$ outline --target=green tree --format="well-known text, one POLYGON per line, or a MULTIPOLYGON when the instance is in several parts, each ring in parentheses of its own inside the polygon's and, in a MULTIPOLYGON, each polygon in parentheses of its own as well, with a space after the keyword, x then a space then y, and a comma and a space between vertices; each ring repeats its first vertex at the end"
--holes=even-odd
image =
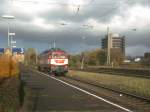
POLYGON ((79 67, 81 63, 80 62, 80 55, 79 54, 77 55, 70 55, 69 62, 69 66, 72 68, 79 68, 79 67))
POLYGON ((105 65, 107 60, 107 54, 105 50, 102 50, 100 49, 97 54, 97 60, 98 58, 99 65, 105 65))
POLYGON ((106 62, 106 57, 107 59, 105 50, 99 49, 94 49, 96 50, 86 51, 85 51, 79 54, 75 55, 71 55, 70 58, 69 63, 70 61, 70 67, 80 68, 81 66, 82 60, 84 57, 84 68, 87 66, 95 66, 104 65, 106 62))
POLYGON ((112 48, 111 51, 111 62, 112 62, 114 66, 118 66, 122 64, 124 57, 122 52, 120 48, 112 48))
POLYGON ((100 65, 104 65, 106 62, 106 52, 104 50, 100 49, 94 49, 96 50, 86 52, 87 57, 87 61, 88 65, 96 66, 100 65))
POLYGON ((96 66, 98 61, 97 60, 97 52, 95 51, 91 51, 87 53, 88 57, 87 55, 88 58, 87 59, 88 65, 92 65, 96 66))

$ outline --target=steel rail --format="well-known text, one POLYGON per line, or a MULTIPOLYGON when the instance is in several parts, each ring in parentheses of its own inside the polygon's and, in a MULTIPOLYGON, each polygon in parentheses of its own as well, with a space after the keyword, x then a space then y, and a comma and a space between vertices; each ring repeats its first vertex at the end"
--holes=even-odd
POLYGON ((81 80, 76 78, 72 78, 72 77, 67 76, 64 78, 66 78, 77 81, 78 82, 79 82, 90 85, 97 87, 102 88, 106 90, 107 90, 120 94, 125 95, 129 97, 136 98, 136 99, 144 101, 150 103, 150 99, 145 97, 140 96, 133 94, 123 91, 114 89, 113 88, 98 84, 94 84, 93 82, 89 82, 81 80))
POLYGON ((142 75, 138 74, 128 73, 125 73, 121 72, 123 73, 119 72, 108 71, 106 70, 107 71, 99 70, 92 70, 86 69, 82 70, 78 69, 71 69, 69 70, 74 70, 86 72, 99 73, 109 74, 114 75, 126 76, 133 77, 146 78, 148 78, 149 80, 150 76, 150 75, 140 74, 142 75))
POLYGON ((65 78, 77 81, 78 82, 79 82, 90 85, 97 87, 102 88, 106 90, 108 90, 116 93, 121 94, 132 97, 133 98, 134 98, 145 101, 149 103, 150 103, 150 99, 145 97, 139 96, 135 94, 128 93, 124 91, 114 89, 110 87, 105 86, 101 84, 102 85, 98 84, 94 84, 93 82, 89 82, 85 81, 75 78, 67 76, 63 77, 65 78))

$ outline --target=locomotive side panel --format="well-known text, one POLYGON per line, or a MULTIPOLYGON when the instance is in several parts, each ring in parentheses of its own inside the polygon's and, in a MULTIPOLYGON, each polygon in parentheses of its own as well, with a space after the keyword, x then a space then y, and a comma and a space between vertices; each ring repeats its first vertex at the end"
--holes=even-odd
POLYGON ((39 70, 43 71, 47 70, 45 71, 50 71, 51 70, 50 65, 50 61, 49 57, 50 57, 49 53, 44 53, 39 56, 38 66, 39 70))

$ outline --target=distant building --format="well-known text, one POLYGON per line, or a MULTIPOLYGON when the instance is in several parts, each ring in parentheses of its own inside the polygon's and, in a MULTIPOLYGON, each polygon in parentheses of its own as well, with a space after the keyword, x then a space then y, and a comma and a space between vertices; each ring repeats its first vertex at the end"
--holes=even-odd
POLYGON ((150 52, 148 52, 144 54, 144 58, 146 59, 150 59, 150 52))
MULTIPOLYGON (((125 36, 121 36, 120 34, 116 34, 110 33, 109 37, 110 39, 110 49, 113 50, 119 49, 124 57, 125 55, 125 36)), ((102 49, 107 49, 108 43, 108 35, 106 35, 105 38, 103 38, 101 42, 102 46, 102 49)))

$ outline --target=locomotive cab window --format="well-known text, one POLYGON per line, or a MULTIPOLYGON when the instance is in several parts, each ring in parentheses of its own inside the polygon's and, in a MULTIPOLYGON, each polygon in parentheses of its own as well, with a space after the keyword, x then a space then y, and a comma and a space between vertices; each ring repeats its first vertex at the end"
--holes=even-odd
POLYGON ((54 59, 58 58, 63 59, 67 58, 65 54, 60 54, 54 53, 53 55, 52 53, 52 58, 56 58, 54 59))

